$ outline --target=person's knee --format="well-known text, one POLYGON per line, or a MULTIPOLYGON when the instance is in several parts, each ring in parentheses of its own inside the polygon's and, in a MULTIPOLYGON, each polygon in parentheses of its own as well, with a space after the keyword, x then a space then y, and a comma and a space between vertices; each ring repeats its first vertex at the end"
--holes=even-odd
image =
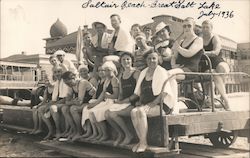
POLYGON ((70 109, 70 113, 73 114, 74 114, 78 111, 76 106, 71 106, 70 109))
POLYGON ((58 108, 57 105, 51 105, 50 109, 51 113, 57 113, 58 112, 58 108))
POLYGON ((221 73, 229 73, 230 71, 229 65, 225 62, 222 62, 218 64, 216 68, 216 72, 221 73))
POLYGON ((106 119, 110 119, 110 115, 111 113, 108 109, 104 114, 104 115, 106 119))
POLYGON ((64 116, 65 115, 69 112, 69 107, 65 106, 64 105, 61 109, 61 110, 64 116))

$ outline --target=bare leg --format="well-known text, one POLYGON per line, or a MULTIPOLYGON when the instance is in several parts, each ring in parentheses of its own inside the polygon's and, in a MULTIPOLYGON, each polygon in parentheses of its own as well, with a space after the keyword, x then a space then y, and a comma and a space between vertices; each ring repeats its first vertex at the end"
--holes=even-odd
POLYGON ((139 145, 136 152, 144 152, 146 150, 147 146, 147 137, 148 127, 147 116, 145 112, 142 108, 139 108, 137 112, 140 122, 139 127, 140 135, 138 135, 139 139, 139 145))
POLYGON ((34 126, 32 132, 31 130, 30 134, 34 134, 34 133, 38 128, 38 109, 34 109, 32 110, 33 122, 34 126))
POLYGON ((50 107, 52 117, 55 123, 56 129, 56 139, 59 139, 61 135, 60 120, 60 115, 58 109, 58 105, 52 105, 51 108, 50 107))
MULTIPOLYGON (((135 130, 138 137, 139 137, 140 133, 138 127, 139 129, 139 122, 137 121, 139 121, 137 117, 139 117, 137 115, 138 107, 137 107, 133 109, 132 108, 131 115, 131 119, 135 130)), ((139 143, 137 144, 134 146, 133 145, 132 151, 135 152, 136 152, 137 149, 139 145, 139 143)))
POLYGON ((42 132, 42 114, 43 114, 46 107, 47 106, 40 106, 37 110, 37 121, 38 125, 37 123, 38 128, 37 129, 33 134, 38 134, 42 132))
MULTIPOLYGON (((67 124, 69 129, 69 130, 64 136, 68 137, 69 138, 73 137, 75 129, 75 125, 72 118, 70 114, 70 107, 68 106, 63 106, 62 109, 62 113, 65 119, 65 124, 67 124)), ((67 132, 67 129, 66 130, 67 132)))
POLYGON ((230 110, 228 98, 226 94, 225 86, 223 80, 221 76, 215 76, 214 78, 214 82, 217 89, 221 95, 221 96, 223 99, 225 104, 224 105, 224 109, 226 110, 230 110))
MULTIPOLYGON (((221 96, 223 99, 225 103, 224 107, 226 111, 227 110, 230 110, 228 98, 226 94, 225 83, 224 79, 225 80, 224 76, 216 76, 214 77, 215 85, 216 87, 221 95, 221 96)), ((216 72, 221 73, 229 73, 230 69, 227 63, 223 62, 222 62, 218 64, 216 68, 216 72)))
POLYGON ((73 119, 75 126, 76 130, 76 134, 72 139, 73 141, 78 139, 80 138, 83 131, 82 132, 81 122, 80 118, 79 111, 82 111, 82 105, 81 107, 77 106, 71 106, 70 111, 70 113, 73 118, 73 119))
POLYGON ((123 134, 120 128, 115 121, 116 117, 117 119, 117 114, 116 116, 115 112, 112 112, 108 110, 105 112, 105 117, 108 122, 111 126, 113 128, 114 128, 117 133, 117 137, 115 141, 113 143, 114 146, 117 146, 123 139, 123 134))
POLYGON ((96 120, 93 113, 90 113, 89 115, 89 119, 90 121, 93 125, 94 128, 95 126, 97 130, 94 131, 94 129, 92 135, 87 138, 87 140, 96 139, 100 138, 102 136, 102 132, 99 126, 99 124, 97 124, 96 120))
POLYGON ((108 139, 107 129, 106 122, 104 121, 99 122, 98 123, 100 126, 100 128, 102 132, 102 136, 99 140, 98 138, 98 141, 104 141, 108 139))
POLYGON ((48 119, 50 118, 45 118, 44 113, 44 112, 39 111, 39 115, 41 115, 42 119, 46 125, 48 129, 48 134, 43 138, 44 140, 48 139, 52 137, 54 129, 53 131, 53 127, 50 120, 48 119))
POLYGON ((114 114, 112 118, 122 130, 125 135, 125 137, 123 141, 122 140, 121 145, 126 145, 130 143, 134 137, 130 130, 128 128, 126 124, 122 118, 120 117, 123 116, 130 116, 130 113, 132 109, 133 108, 135 107, 130 106, 125 109, 118 112, 114 112, 114 114))

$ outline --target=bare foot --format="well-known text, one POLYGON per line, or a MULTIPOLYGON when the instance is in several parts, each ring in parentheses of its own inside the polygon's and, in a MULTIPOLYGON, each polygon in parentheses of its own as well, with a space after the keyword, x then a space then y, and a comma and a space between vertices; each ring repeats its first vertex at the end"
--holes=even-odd
POLYGON ((133 146, 132 151, 135 152, 136 152, 137 148, 139 147, 139 143, 137 143, 137 144, 133 146))
POLYGON ((39 134, 43 132, 43 131, 39 129, 37 130, 32 134, 39 134))
POLYGON ((44 140, 48 140, 52 138, 53 137, 52 132, 50 132, 42 139, 44 140))
POLYGON ((119 133, 116 139, 113 144, 115 147, 116 145, 117 147, 118 143, 119 145, 122 140, 122 135, 120 134, 119 133))
POLYGON ((130 144, 133 138, 133 136, 131 135, 129 136, 125 136, 125 138, 121 143, 120 145, 126 145, 130 144))
POLYGON ((86 138, 91 136, 91 131, 87 131, 85 134, 81 135, 81 138, 86 138))
POLYGON ((76 134, 76 135, 72 137, 72 140, 73 142, 81 138, 81 135, 80 134, 76 134))
POLYGON ((106 141, 108 138, 108 136, 106 135, 101 135, 103 136, 99 139, 97 140, 101 142, 103 141, 106 141))
POLYGON ((147 148, 147 144, 139 144, 139 145, 136 151, 137 153, 144 152, 147 148))

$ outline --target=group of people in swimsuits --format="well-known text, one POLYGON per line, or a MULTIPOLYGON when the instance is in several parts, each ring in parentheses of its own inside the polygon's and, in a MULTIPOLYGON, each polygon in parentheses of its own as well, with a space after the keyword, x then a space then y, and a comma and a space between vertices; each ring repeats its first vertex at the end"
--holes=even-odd
MULTIPOLYGON (((59 50, 52 55, 49 60, 52 65, 53 79, 52 83, 48 78, 42 102, 33 107, 34 129, 31 133, 36 134, 42 132, 42 122, 44 122, 48 128, 48 135, 43 139, 49 139, 53 138, 57 139, 64 138, 73 141, 82 139, 86 140, 105 141, 110 138, 110 133, 107 132, 107 125, 112 127, 116 134, 113 142, 114 146, 130 144, 138 136, 139 142, 131 149, 135 152, 144 152, 148 146, 147 141, 147 136, 148 128, 147 117, 160 116, 160 104, 163 100, 163 114, 179 113, 175 110, 178 105, 178 87, 177 82, 189 78, 189 75, 178 75, 172 79, 163 87, 165 80, 172 75, 184 72, 206 72, 208 69, 207 65, 201 65, 201 69, 199 69, 203 54, 207 54, 212 62, 212 67, 215 72, 224 73, 229 73, 229 67, 219 55, 221 47, 220 37, 212 33, 213 26, 211 21, 207 20, 202 23, 202 36, 197 36, 194 31, 195 26, 195 22, 193 18, 186 18, 182 24, 183 28, 183 33, 175 41, 171 40, 171 26, 162 22, 157 25, 152 35, 152 28, 147 27, 142 30, 140 25, 137 24, 133 25, 129 33, 121 27, 121 19, 119 15, 114 14, 110 16, 111 23, 114 30, 113 34, 108 34, 106 30, 106 25, 100 22, 93 23, 93 28, 97 33, 93 36, 89 33, 84 33, 85 52, 87 55, 94 54, 95 57, 93 69, 87 65, 89 61, 85 60, 76 68, 73 63, 65 58, 65 52, 59 50), (133 134, 124 120, 124 117, 130 117, 137 135, 133 134)), ((225 103, 225 109, 230 110, 224 84, 223 76, 214 76, 214 82, 225 103)))

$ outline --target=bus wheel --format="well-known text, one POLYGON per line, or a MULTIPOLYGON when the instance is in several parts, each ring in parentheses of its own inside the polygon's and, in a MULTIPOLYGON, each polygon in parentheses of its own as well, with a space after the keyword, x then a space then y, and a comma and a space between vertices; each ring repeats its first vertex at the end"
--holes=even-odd
POLYGON ((235 142, 238 136, 238 132, 236 131, 222 131, 214 133, 210 133, 209 132, 208 137, 210 141, 213 145, 213 146, 221 148, 227 148, 235 142))

